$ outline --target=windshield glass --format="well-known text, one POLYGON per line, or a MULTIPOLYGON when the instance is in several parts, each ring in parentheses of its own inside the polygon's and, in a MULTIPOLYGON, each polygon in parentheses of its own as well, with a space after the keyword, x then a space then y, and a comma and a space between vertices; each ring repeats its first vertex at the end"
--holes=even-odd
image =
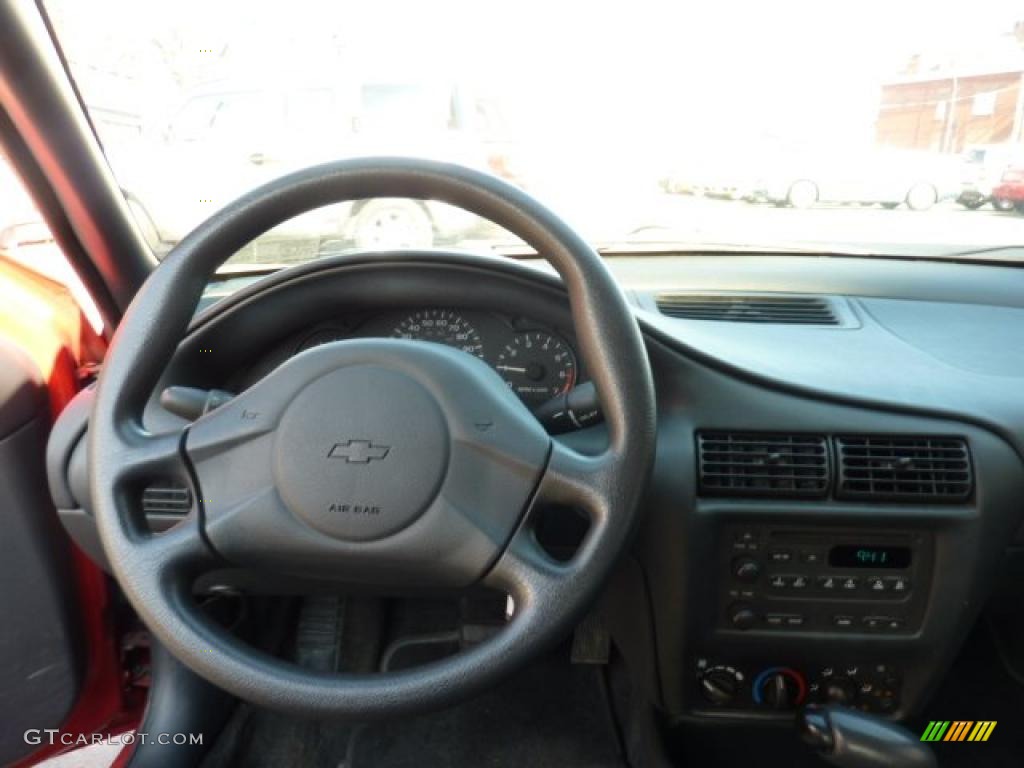
MULTIPOLYGON (((728 250, 1024 258, 1024 122, 1024 10, 1018 0, 999 0, 977 7, 944 0, 836 4, 793 0, 707 3, 557 4, 531 0, 499 5, 464 0, 258 3, 238 1, 46 0, 57 36, 130 209, 158 254, 163 254, 206 217, 248 190, 295 169, 337 158, 385 154, 427 156, 489 171, 533 193, 604 251, 728 250)), ((435 202, 389 199, 330 206, 281 225, 233 257, 235 263, 291 263, 354 248, 454 246, 512 253, 518 245, 508 232, 435 202)))

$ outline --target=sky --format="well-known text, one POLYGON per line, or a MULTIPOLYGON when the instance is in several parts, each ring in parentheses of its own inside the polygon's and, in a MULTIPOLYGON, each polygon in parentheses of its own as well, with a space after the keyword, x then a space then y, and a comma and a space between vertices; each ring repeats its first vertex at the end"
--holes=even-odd
POLYGON ((196 76, 206 73, 250 78, 431 77, 472 81, 500 94, 521 140, 556 152, 571 148, 584 160, 614 144, 618 156, 650 163, 678 146, 714 146, 719 152, 759 134, 822 136, 851 143, 871 140, 880 84, 917 52, 974 49, 990 45, 1024 16, 1020 0, 967 3, 944 0, 701 2, 638 0, 626 3, 454 0, 382 0, 353 2, 197 0, 151 3, 140 0, 48 0, 75 72, 123 70, 124 79, 146 87, 83 86, 87 99, 135 100, 138 111, 149 115, 180 102, 182 84, 167 77, 168 62, 196 76))

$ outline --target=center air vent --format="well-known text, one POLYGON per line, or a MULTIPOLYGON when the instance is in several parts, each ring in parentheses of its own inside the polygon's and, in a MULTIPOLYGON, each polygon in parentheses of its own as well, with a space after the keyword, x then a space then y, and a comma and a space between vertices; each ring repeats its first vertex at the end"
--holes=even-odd
POLYGON ((829 488, 828 455, 824 436, 744 433, 698 433, 698 442, 699 488, 704 495, 796 497, 824 498, 829 488))
POLYGON ((144 514, 176 515, 185 516, 191 511, 191 494, 189 489, 185 486, 169 482, 159 482, 146 487, 142 494, 142 505, 144 514))
POLYGON ((956 502, 968 499, 974 489, 969 449, 964 439, 948 437, 849 436, 836 437, 839 466, 838 498, 898 501, 956 502))
POLYGON ((840 323, 832 304, 825 298, 814 296, 791 296, 720 294, 660 294, 656 302, 661 313, 667 316, 684 319, 769 324, 822 325, 834 326, 840 323))

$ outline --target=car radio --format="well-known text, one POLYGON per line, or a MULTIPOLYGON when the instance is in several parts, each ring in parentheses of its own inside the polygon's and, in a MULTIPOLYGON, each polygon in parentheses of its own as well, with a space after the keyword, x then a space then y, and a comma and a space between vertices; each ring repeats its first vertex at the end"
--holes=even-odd
POLYGON ((720 590, 719 626, 726 629, 790 632, 823 632, 884 634, 914 633, 921 623, 928 590, 932 556, 930 538, 924 533, 814 528, 789 528, 740 524, 726 528, 719 556, 720 590))

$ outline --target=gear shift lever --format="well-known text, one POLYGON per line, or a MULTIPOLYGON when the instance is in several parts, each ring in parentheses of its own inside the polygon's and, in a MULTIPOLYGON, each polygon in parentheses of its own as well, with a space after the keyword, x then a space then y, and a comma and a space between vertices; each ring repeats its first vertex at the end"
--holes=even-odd
POLYGON ((804 741, 817 749, 825 760, 841 768, 936 768, 937 762, 930 748, 905 729, 875 716, 833 705, 817 707, 807 707, 798 714, 797 722, 801 737, 804 741))

